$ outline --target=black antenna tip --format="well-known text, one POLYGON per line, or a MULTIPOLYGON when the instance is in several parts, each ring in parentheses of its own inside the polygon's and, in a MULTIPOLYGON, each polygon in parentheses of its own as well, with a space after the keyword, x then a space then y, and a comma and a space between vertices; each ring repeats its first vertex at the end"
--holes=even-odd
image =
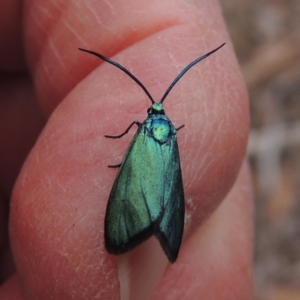
POLYGON ((160 103, 163 103, 164 99, 165 100, 169 93, 178 81, 182 78, 185 73, 195 65, 215 52, 225 45, 227 43, 223 43, 223 44, 209 52, 198 58, 185 67, 176 77, 168 88, 160 101, 160 103))

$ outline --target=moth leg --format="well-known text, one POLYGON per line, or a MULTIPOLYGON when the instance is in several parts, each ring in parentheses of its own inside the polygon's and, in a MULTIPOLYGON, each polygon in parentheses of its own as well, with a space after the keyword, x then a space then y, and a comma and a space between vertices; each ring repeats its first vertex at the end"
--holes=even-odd
POLYGON ((108 165, 109 168, 119 168, 121 166, 121 162, 120 164, 114 165, 108 165))
MULTIPOLYGON (((141 124, 140 122, 136 121, 135 121, 131 123, 124 133, 120 134, 121 135, 115 136, 105 135, 106 138, 120 138, 129 132, 129 131, 134 124, 137 124, 135 125, 140 126, 141 124)), ((121 166, 121 162, 120 164, 114 165, 108 165, 109 168, 119 168, 121 166)))
POLYGON ((184 124, 179 127, 175 129, 177 130, 175 131, 178 131, 184 127, 185 125, 184 124))
POLYGON ((132 126, 135 124, 138 126, 142 125, 141 124, 141 123, 137 121, 133 121, 135 122, 132 122, 129 126, 125 131, 125 132, 117 136, 115 136, 105 135, 106 138, 112 138, 114 139, 123 137, 124 135, 128 133, 132 126))

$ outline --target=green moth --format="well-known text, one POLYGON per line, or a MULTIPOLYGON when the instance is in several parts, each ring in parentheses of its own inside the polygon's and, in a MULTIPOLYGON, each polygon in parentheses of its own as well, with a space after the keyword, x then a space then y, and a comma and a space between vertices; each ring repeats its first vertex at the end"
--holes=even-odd
POLYGON ((152 103, 151 107, 147 110, 148 118, 142 123, 136 121, 132 122, 125 132, 117 136, 106 135, 107 138, 120 138, 129 132, 132 125, 137 125, 138 129, 132 140, 120 165, 110 166, 108 167, 120 167, 110 194, 106 211, 105 222, 105 246, 108 252, 114 254, 124 253, 132 249, 153 235, 158 239, 166 255, 171 263, 176 262, 183 235, 185 210, 183 185, 177 139, 177 132, 183 125, 176 129, 164 112, 163 102, 173 87, 186 72, 195 65, 225 45, 223 44, 217 48, 193 61, 181 71, 168 88, 160 101, 156 103, 144 85, 132 74, 125 68, 116 62, 96 52, 79 48, 79 50, 87 52, 96 56, 122 70, 142 88, 152 103))

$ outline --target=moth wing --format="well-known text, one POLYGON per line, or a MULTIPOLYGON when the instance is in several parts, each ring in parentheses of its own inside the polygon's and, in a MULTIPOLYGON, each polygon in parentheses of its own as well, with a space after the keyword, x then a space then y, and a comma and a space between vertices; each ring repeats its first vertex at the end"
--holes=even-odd
POLYGON ((170 262, 174 262, 177 258, 182 239, 184 224, 185 207, 184 200, 184 194, 178 146, 176 138, 176 135, 173 135, 168 148, 165 144, 162 148, 162 156, 165 163, 164 195, 163 213, 162 218, 155 233, 160 242, 162 247, 170 262))
POLYGON ((163 209, 162 204, 162 200, 164 192, 164 166, 163 157, 160 153, 160 145, 147 135, 147 130, 144 130, 143 124, 137 132, 127 150, 116 178, 110 195, 106 212, 105 223, 105 240, 106 248, 108 252, 117 254, 127 252, 139 244, 144 241, 154 233, 154 223, 160 218, 163 209))

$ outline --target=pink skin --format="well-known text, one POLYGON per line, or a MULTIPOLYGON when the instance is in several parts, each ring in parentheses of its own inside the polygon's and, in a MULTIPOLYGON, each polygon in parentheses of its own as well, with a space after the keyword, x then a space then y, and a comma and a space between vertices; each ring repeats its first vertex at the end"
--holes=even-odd
MULTIPOLYGON (((67 1, 27 1, 23 8, 22 24, 20 20, 22 3, 1 0, 0 33, 1 50, 0 65, 5 80, 1 80, 1 141, 0 175, 2 195, 9 195, 13 186, 9 226, 10 242, 17 271, 0 287, 0 299, 201 299, 201 295, 205 295, 203 299, 252 299, 252 210, 251 183, 247 163, 242 164, 245 154, 249 123, 247 94, 218 5, 213 1, 67 1), (224 47, 189 71, 176 86, 165 101, 165 111, 175 126, 186 125, 178 134, 187 210, 184 240, 176 263, 169 265, 156 242, 153 238, 130 253, 116 257, 105 252, 103 241, 103 225, 106 203, 117 170, 107 169, 108 164, 119 164, 134 131, 119 140, 105 139, 104 134, 119 135, 134 120, 143 121, 151 103, 136 84, 118 69, 76 49, 80 47, 103 53, 125 66, 143 82, 157 102, 172 80, 191 61, 223 43, 227 43, 224 47), (25 56, 31 81, 25 72, 25 56), (25 43, 21 47, 21 35, 25 43)), ((1 220, 5 220, 8 204, 4 196, 1 200, 1 220)), ((1 223, 3 235, 0 245, 4 251, 9 248, 4 234, 7 224, 1 223)), ((9 271, 1 277, 8 277, 9 271)))

